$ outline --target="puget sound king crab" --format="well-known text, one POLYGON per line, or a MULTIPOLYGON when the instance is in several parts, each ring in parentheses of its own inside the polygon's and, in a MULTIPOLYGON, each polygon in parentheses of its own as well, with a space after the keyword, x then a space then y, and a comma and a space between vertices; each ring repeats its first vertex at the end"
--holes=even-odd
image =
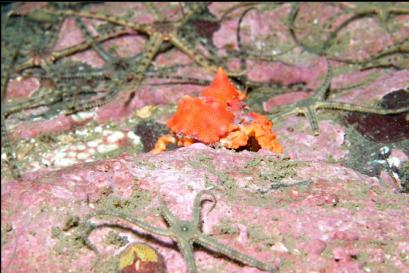
POLYGON ((249 112, 247 105, 242 101, 246 98, 246 94, 237 90, 231 82, 223 69, 219 68, 215 77, 212 83, 202 91, 201 96, 196 98, 188 96, 183 97, 179 103, 177 111, 167 122, 167 127, 171 129, 172 134, 161 136, 156 143, 154 148, 150 152, 155 154, 165 150, 167 145, 171 143, 181 146, 188 146, 194 143, 199 142, 214 146, 219 146, 231 149, 245 148, 253 151, 263 148, 276 153, 282 153, 283 149, 272 130, 272 122, 262 115, 253 112, 249 112))

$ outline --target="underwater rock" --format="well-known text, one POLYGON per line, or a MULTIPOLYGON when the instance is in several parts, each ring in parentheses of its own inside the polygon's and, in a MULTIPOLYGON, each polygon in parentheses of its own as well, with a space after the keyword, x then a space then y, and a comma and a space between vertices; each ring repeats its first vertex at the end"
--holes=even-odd
MULTIPOLYGON (((409 213, 407 203, 409 198, 382 184, 375 178, 371 178, 339 165, 320 162, 300 162, 282 159, 264 149, 257 153, 245 151, 239 153, 226 150, 214 150, 202 144, 195 144, 188 147, 155 155, 145 154, 136 156, 124 155, 114 160, 106 160, 84 165, 78 165, 58 171, 46 172, 42 171, 26 174, 21 181, 6 181, 1 185, 2 233, 7 234, 2 244, 2 270, 13 272, 31 272, 37 268, 44 270, 51 267, 55 273, 69 270, 89 270, 95 260, 95 254, 78 241, 78 226, 72 225, 65 229, 67 216, 75 216, 82 220, 86 214, 98 209, 105 209, 130 213, 155 226, 163 226, 163 222, 154 212, 161 198, 173 213, 183 219, 190 219, 193 199, 198 191, 212 185, 217 201, 216 207, 210 210, 212 203, 203 202, 203 232, 242 252, 269 263, 282 266, 285 273, 287 263, 292 263, 296 271, 311 266, 308 256, 296 255, 297 249, 314 252, 321 262, 321 268, 329 270, 336 266, 335 258, 346 267, 357 268, 365 265, 364 256, 352 254, 342 256, 342 251, 335 251, 333 256, 323 255, 324 244, 331 253, 342 242, 354 241, 354 253, 368 253, 380 248, 390 257, 401 262, 392 264, 376 263, 370 265, 382 271, 392 267, 398 271, 403 270, 404 258, 394 246, 409 236, 405 215, 409 213), (245 225, 249 236, 248 240, 237 242, 239 234, 218 234, 216 230, 227 230, 238 225, 245 225), (310 240, 321 240, 320 247, 316 249, 303 245, 310 240), (288 252, 269 251, 270 246, 281 244, 287 248, 288 252), (323 201, 310 202, 311 196, 323 196, 323 201), (381 240, 388 243, 382 246, 370 244, 374 240, 381 240), (306 184, 297 184, 304 180, 311 180, 306 184), (324 200, 335 200, 336 195, 338 202, 328 202, 324 200), (56 265, 55 259, 62 261, 56 265)), ((159 251, 163 256, 167 268, 170 272, 185 271, 185 263, 179 251, 171 246, 171 239, 154 236, 140 236, 147 233, 139 230, 115 229, 121 237, 125 236, 130 243, 143 240, 159 251)), ((222 257, 195 249, 196 262, 200 270, 216 270, 220 272, 248 272, 249 268, 231 262, 222 257)), ((112 256, 120 247, 101 240, 113 229, 108 227, 94 230, 89 238, 101 253, 103 257, 112 256)), ((100 224, 112 222, 107 218, 91 220, 100 224)), ((132 227, 132 223, 123 226, 132 227)))

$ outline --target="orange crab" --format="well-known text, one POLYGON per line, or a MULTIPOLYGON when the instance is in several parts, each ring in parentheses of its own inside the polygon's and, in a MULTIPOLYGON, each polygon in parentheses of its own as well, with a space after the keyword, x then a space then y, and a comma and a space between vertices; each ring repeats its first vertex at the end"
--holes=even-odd
POLYGON ((158 153, 165 150, 167 145, 171 143, 181 146, 188 146, 194 143, 199 142, 216 146, 222 146, 229 149, 248 148, 252 150, 256 150, 260 148, 264 148, 277 153, 282 153, 283 149, 272 130, 272 122, 262 115, 252 112, 248 112, 246 104, 243 101, 246 96, 245 93, 238 91, 230 81, 227 75, 222 68, 219 68, 212 84, 203 90, 201 96, 197 98, 186 96, 180 101, 177 111, 167 122, 167 127, 171 129, 172 134, 160 137, 151 153, 158 153))

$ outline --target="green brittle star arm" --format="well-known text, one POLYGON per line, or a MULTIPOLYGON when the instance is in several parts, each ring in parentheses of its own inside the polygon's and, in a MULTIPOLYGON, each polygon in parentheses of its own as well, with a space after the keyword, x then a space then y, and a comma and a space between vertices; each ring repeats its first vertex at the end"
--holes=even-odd
POLYGON ((271 272, 277 272, 277 268, 273 267, 273 266, 255 259, 251 257, 233 249, 213 239, 208 236, 201 234, 203 235, 199 236, 195 242, 205 248, 211 250, 215 253, 219 253, 225 255, 231 259, 252 267, 255 267, 264 271, 271 272))

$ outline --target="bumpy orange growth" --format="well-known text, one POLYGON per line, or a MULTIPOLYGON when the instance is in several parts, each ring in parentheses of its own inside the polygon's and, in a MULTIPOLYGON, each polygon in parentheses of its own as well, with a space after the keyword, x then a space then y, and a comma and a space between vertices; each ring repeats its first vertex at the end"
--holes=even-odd
POLYGON ((234 121, 234 115, 226 109, 226 107, 221 103, 210 98, 206 99, 198 98, 193 98, 186 95, 179 104, 178 109, 174 116, 167 122, 167 126, 175 133, 180 133, 186 136, 190 136, 198 141, 208 144, 217 142, 222 137, 228 134, 229 125, 234 121))
POLYGON ((246 114, 242 111, 247 106, 241 101, 245 98, 245 94, 238 91, 230 81, 227 75, 220 67, 211 85, 204 90, 201 97, 197 98, 193 98, 189 96, 184 97, 179 103, 177 111, 166 124, 174 134, 163 136, 158 140, 152 153, 157 153, 166 149, 166 145, 172 143, 176 143, 181 146, 188 146, 195 142, 200 142, 208 144, 214 144, 219 143, 226 148, 235 149, 248 145, 250 138, 254 138, 260 147, 270 150, 277 153, 282 153, 283 149, 276 138, 272 130, 272 122, 268 120, 265 116, 252 112, 246 114))
POLYGON ((213 98, 221 102, 230 103, 238 100, 242 100, 245 98, 245 94, 238 91, 229 79, 227 75, 222 68, 219 67, 216 75, 213 81, 210 86, 203 90, 202 96, 205 97, 213 98))
POLYGON ((232 149, 237 149, 247 145, 249 141, 250 137, 252 137, 257 140, 257 142, 261 148, 267 149, 277 153, 282 153, 283 149, 272 130, 272 122, 265 117, 254 112, 247 113, 253 119, 249 124, 248 122, 240 124, 231 130, 227 137, 220 140, 220 142, 224 147, 232 149))
POLYGON ((254 118, 254 121, 248 126, 243 129, 249 136, 254 136, 258 143, 261 147, 272 151, 278 153, 282 153, 283 149, 276 137, 276 134, 272 130, 272 122, 262 115, 258 114, 254 112, 250 112, 249 115, 254 118))

